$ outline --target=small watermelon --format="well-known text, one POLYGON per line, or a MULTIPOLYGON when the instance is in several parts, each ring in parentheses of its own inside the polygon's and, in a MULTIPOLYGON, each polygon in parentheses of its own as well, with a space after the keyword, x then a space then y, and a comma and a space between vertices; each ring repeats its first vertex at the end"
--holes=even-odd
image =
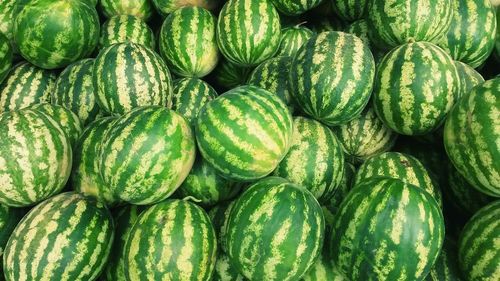
POLYGON ((217 92, 207 83, 197 78, 184 78, 173 81, 173 88, 172 109, 181 115, 193 126, 202 107, 211 100, 215 99, 217 96, 217 92))
POLYGON ((281 12, 286 15, 298 15, 302 14, 307 11, 312 9, 317 6, 323 1, 321 0, 304 0, 300 1, 286 0, 271 0, 271 1, 277 9, 281 12))
POLYGON ((5 78, 10 70, 12 66, 13 56, 13 51, 11 46, 10 43, 5 35, 0 32, 0 85, 5 78))
POLYGON ((159 13, 165 16, 183 7, 190 6, 195 6, 203 8, 214 12, 219 6, 224 1, 220 0, 151 0, 159 13))
POLYGON ((352 23, 348 26, 346 28, 345 32, 348 33, 355 35, 364 41, 367 46, 371 46, 372 45, 371 40, 369 36, 369 31, 367 22, 365 19, 361 19, 352 23))
POLYGON ((103 49, 112 45, 112 44, 128 42, 145 45, 144 46, 154 50, 156 45, 154 32, 145 22, 136 16, 128 15, 119 15, 109 18, 102 26, 98 46, 99 49, 103 49))
POLYGON ((100 7, 106 17, 110 18, 114 16, 121 15, 130 15, 138 17, 145 21, 146 21, 152 16, 153 12, 153 7, 150 0, 99 0, 100 7))
POLYGON ((275 56, 288 56, 293 57, 298 51, 314 34, 309 28, 299 25, 285 28, 281 29, 281 39, 279 49, 275 56))
POLYGON ((467 94, 473 87, 483 83, 485 81, 481 74, 467 64, 458 61, 454 61, 460 78, 460 97, 461 97, 467 94))

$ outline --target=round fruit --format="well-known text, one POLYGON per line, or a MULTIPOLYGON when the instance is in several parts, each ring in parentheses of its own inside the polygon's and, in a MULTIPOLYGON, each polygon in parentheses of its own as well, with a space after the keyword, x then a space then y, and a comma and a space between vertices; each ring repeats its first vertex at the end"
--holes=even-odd
POLYGON ((253 69, 252 67, 243 67, 233 63, 225 59, 221 58, 217 66, 212 73, 212 74, 217 85, 218 86, 223 89, 228 90, 235 88, 242 85, 246 84, 247 80, 253 69))
POLYGON ((195 122, 198 115, 203 106, 211 100, 215 99, 217 96, 217 92, 207 83, 197 78, 184 78, 173 81, 173 90, 172 109, 181 115, 194 127, 195 122))
POLYGON ((109 19, 102 25, 101 30, 98 47, 99 49, 103 49, 117 43, 122 43, 129 42, 143 45, 153 50, 155 49, 155 35, 153 31, 146 23, 136 16, 128 15, 117 15, 119 16, 114 16, 109 19))
POLYGON ((483 83, 485 81, 481 74, 474 69, 468 65, 458 61, 454 61, 460 78, 460 94, 459 96, 461 97, 465 95, 474 87, 478 85, 483 83))
POLYGON ((348 22, 352 22, 363 19, 365 17, 367 10, 368 0, 333 0, 332 3, 333 3, 332 7, 335 11, 338 16, 344 20, 348 22))
POLYGON ((151 17, 153 12, 153 8, 150 0, 101 0, 99 1, 101 9, 106 17, 110 18, 114 16, 121 15, 130 15, 135 16, 142 19, 146 21, 151 17))
POLYGON ((225 252, 219 251, 218 254, 214 274, 212 281, 246 281, 246 279, 242 276, 232 264, 229 258, 225 252))
POLYGON ((278 10, 284 14, 293 16, 294 15, 299 15, 307 11, 312 9, 317 6, 323 1, 321 0, 305 0, 301 1, 285 0, 271 0, 271 1, 278 10))
POLYGON ((281 31, 281 37, 280 46, 275 56, 288 56, 293 57, 298 51, 314 34, 309 28, 297 25, 292 27, 283 28, 281 31))
POLYGON ((222 1, 220 0, 151 0, 159 13, 165 16, 183 7, 190 6, 195 6, 203 8, 211 11, 215 11, 219 6, 222 1))
POLYGON ((7 37, 0 32, 0 85, 5 78, 10 70, 12 66, 13 54, 12 48, 9 41, 8 41, 7 37))

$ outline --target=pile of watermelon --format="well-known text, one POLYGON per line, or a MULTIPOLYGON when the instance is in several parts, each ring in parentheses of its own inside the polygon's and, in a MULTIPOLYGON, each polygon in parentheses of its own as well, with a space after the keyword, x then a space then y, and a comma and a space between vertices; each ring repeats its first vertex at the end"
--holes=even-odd
POLYGON ((396 281, 431 280, 500 281, 500 5, 499 1, 479 0, 1 0, 0 5, 0 257, 0 280, 15 281, 195 281, 338 281, 396 281))

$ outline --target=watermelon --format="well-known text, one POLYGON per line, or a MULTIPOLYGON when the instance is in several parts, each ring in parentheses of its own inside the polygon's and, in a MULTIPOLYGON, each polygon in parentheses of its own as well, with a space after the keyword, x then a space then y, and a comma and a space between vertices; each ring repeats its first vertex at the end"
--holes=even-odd
POLYGON ((270 177, 257 182, 246 190, 237 200, 229 215, 227 226, 227 253, 233 265, 242 275, 251 280, 299 280, 313 264, 321 253, 325 223, 323 214, 320 206, 312 194, 307 190, 284 179, 276 177, 270 177))
POLYGON ((218 252, 227 252, 227 245, 226 241, 227 235, 227 225, 230 214, 235 204, 236 200, 232 200, 234 201, 229 201, 221 202, 210 210, 208 214, 211 220, 215 230, 220 251, 218 252))
POLYGON ((199 112, 204 105, 217 97, 217 92, 207 83, 197 78, 184 78, 173 81, 173 90, 172 109, 181 115, 192 125, 193 127, 199 112))
MULTIPOLYGON (((326 219, 326 212, 330 213, 333 217, 337 212, 339 207, 342 202, 352 188, 353 184, 353 181, 357 171, 356 167, 352 164, 346 161, 344 165, 345 166, 343 176, 340 184, 333 196, 326 202, 323 203, 323 208, 325 215, 326 219)), ((331 225, 329 220, 327 222, 327 229, 331 225)), ((325 243, 329 243, 326 240, 325 243)))
POLYGON ((351 23, 350 25, 346 27, 345 32, 348 33, 355 35, 364 41, 364 42, 367 46, 371 46, 371 40, 369 36, 369 33, 367 21, 365 19, 361 19, 351 23))
POLYGON ((369 1, 365 0, 332 0, 333 5, 332 6, 337 15, 342 19, 349 22, 352 22, 363 19, 365 17, 367 10, 367 6, 369 1))
POLYGON ((446 115, 451 109, 458 97, 460 88, 460 82, 458 72, 454 62, 442 49, 431 43, 425 42, 416 42, 402 45, 388 53, 377 66, 377 76, 374 83, 373 102, 376 113, 386 126, 403 135, 422 135, 427 134, 438 128, 444 121, 446 115))
POLYGON ((323 0, 305 0, 301 1, 285 0, 271 0, 271 1, 278 10, 283 13, 283 14, 292 16, 297 15, 303 14, 305 12, 319 5, 322 1, 323 0))
POLYGON ((17 65, 13 68, 0 86, 0 113, 2 112, 18 110, 33 105, 49 101, 51 93, 54 89, 57 76, 53 72, 39 68, 27 62, 24 62, 17 65))
POLYGON ((213 80, 216 85, 220 88, 224 90, 229 90, 245 84, 247 80, 253 69, 253 67, 242 67, 229 61, 225 59, 221 58, 218 64, 211 74, 213 80))
POLYGON ((462 231, 459 243, 459 264, 466 280, 475 281, 494 281, 500 279, 500 253, 498 245, 500 238, 500 206, 500 200, 496 200, 481 209, 471 218, 462 231))
POLYGON ((467 180, 470 184, 478 190, 488 195, 496 197, 500 197, 500 152, 498 140, 500 139, 500 132, 498 128, 500 105, 500 78, 496 78, 485 82, 475 87, 467 94, 462 97, 450 113, 446 121, 444 132, 444 142, 447 154, 456 168, 467 180))
POLYGON ((306 42, 315 34, 308 28, 303 26, 297 25, 291 27, 283 28, 281 31, 281 36, 280 45, 276 56, 288 56, 293 57, 303 45, 306 42))
MULTIPOLYGON (((339 31, 344 31, 344 30, 348 24, 342 20, 334 16, 330 15, 324 17, 320 17, 314 16, 310 17, 306 25, 307 27, 311 29, 314 33, 319 34, 323 32, 339 31)), ((324 2, 328 2, 330 1, 326 1, 324 2)))
POLYGON ((98 46, 99 49, 103 49, 113 44, 128 42, 145 45, 144 46, 154 50, 156 45, 154 32, 145 22, 138 17, 130 15, 118 15, 110 18, 102 25, 98 46))
POLYGON ((84 280, 95 280, 99 275, 107 261, 113 240, 114 231, 113 220, 107 208, 101 203, 94 199, 72 192, 68 192, 53 197, 34 207, 21 221, 16 227, 6 246, 3 261, 6 281, 31 280, 59 280, 63 281, 84 280))
POLYGON ((195 143, 189 123, 182 117, 173 111, 160 106, 147 106, 135 109, 117 119, 104 136, 99 158, 98 166, 104 182, 117 197, 126 202, 139 205, 154 204, 167 198, 178 188, 187 176, 195 160, 195 143))
POLYGON ((454 61, 460 78, 460 97, 461 97, 467 94, 473 87, 483 83, 485 81, 481 74, 467 64, 458 61, 454 61))
POLYGON ((131 110, 136 107, 152 105, 159 105, 171 108, 171 78, 168 68, 159 55, 150 49, 138 44, 130 43, 118 43, 110 46, 100 52, 95 61, 93 68, 93 82, 98 104, 102 110, 108 113, 121 115, 131 110))
POLYGON ((0 33, 3 33, 7 38, 11 43, 13 39, 13 34, 14 18, 15 20, 14 13, 14 9, 18 0, 2 0, 4 1, 0 1, 0 33))
POLYGON ((153 3, 156 9, 161 15, 165 16, 183 7, 190 6, 195 6, 203 8, 214 12, 219 6, 222 0, 152 0, 153 3))
POLYGON ((394 144, 397 138, 397 134, 389 128, 385 126, 382 122, 376 115, 372 107, 367 107, 358 118, 352 120, 345 124, 338 126, 333 129, 342 145, 348 159, 354 163, 361 163, 372 156, 390 150, 394 144))
POLYGON ((100 7, 105 16, 109 18, 119 15, 130 15, 135 16, 142 19, 142 20, 146 21, 152 16, 153 12, 153 7, 150 0, 99 0, 100 7))
POLYGON ((466 63, 474 68, 481 66, 487 59, 490 55, 495 45, 496 31, 495 9, 490 1, 480 0, 456 0, 453 6, 453 15, 450 28, 446 35, 439 43, 442 48, 448 51, 453 59, 466 63))
POLYGON ((497 23, 497 31, 495 47, 497 59, 498 57, 500 60, 500 5, 498 6, 497 7, 496 15, 497 23))
MULTIPOLYGON (((14 208, 6 206, 7 205, 0 204, 0 258, 3 254, 4 250, 9 238, 14 230, 16 226, 25 214, 24 209, 18 208, 14 208)), ((0 268, 1 270, 1 265, 0 268)))
POLYGON ((241 86, 230 91, 207 103, 202 109, 198 116, 195 128, 198 147, 204 159, 214 167, 225 178, 236 180, 255 180, 266 176, 271 173, 285 156, 291 143, 292 131, 292 118, 286 106, 276 95, 255 86, 241 86))
POLYGON ((127 280, 199 280, 207 281, 211 280, 216 260, 217 244, 215 232, 208 216, 203 209, 191 202, 180 200, 166 200, 147 209, 140 215, 130 231, 125 246, 125 272, 127 280))
POLYGON ((12 48, 9 41, 8 41, 7 37, 0 32, 0 85, 5 78, 10 70, 12 66, 13 54, 12 48))
POLYGON ((290 69, 290 90, 298 106, 308 115, 329 126, 339 125, 347 122, 357 117, 369 101, 375 72, 375 65, 373 57, 368 47, 356 36, 341 32, 324 32, 308 40, 295 56, 290 69))
POLYGON ((347 281, 347 280, 323 253, 304 276, 301 281, 347 281))
POLYGON ((272 56, 277 52, 280 42, 280 21, 278 13, 269 0, 229 0, 222 9, 219 15, 217 25, 217 41, 221 52, 228 60, 241 66, 254 66, 259 64, 272 56))
POLYGON ((71 147, 70 141, 58 123, 46 114, 34 109, 27 108, 22 110, 5 113, 0 115, 0 176, 2 188, 0 190, 0 203, 8 206, 17 207, 29 206, 40 202, 62 190, 70 174, 72 162, 71 147))
POLYGON ((295 117, 293 121, 293 132, 291 145, 287 155, 279 164, 273 174, 286 179, 309 190, 320 202, 324 202, 328 200, 335 194, 344 174, 344 155, 341 144, 331 130, 327 127, 316 121, 302 117, 295 117))
POLYGON ((16 17, 14 25, 14 38, 22 56, 30 62, 42 68, 49 69, 62 68, 91 54, 97 45, 100 29, 98 15, 94 7, 83 1, 66 1, 39 0, 28 2, 16 17))
POLYGON ((453 0, 373 0, 367 2, 367 20, 372 39, 378 41, 378 45, 384 45, 390 48, 412 41, 417 41, 438 42, 448 31, 450 27, 453 15, 453 0))
POLYGON ((343 201, 335 218, 335 223, 332 230, 330 254, 334 263, 348 280, 422 280, 430 271, 432 266, 437 259, 444 240, 444 222, 441 210, 431 195, 418 187, 398 179, 382 177, 376 177, 357 184, 343 201))
POLYGON ((228 256, 223 252, 219 251, 216 262, 214 274, 212 281, 247 281, 237 270, 233 265, 230 260, 228 256))
POLYGON ((446 236, 444 242, 441 252, 437 260, 432 267, 430 272, 425 279, 425 281, 458 281, 462 280, 461 275, 460 269, 458 263, 458 247, 456 242, 450 238, 446 236))
POLYGON ((55 87, 53 91, 51 91, 51 103, 63 106, 74 112, 79 118, 83 125, 87 125, 96 119, 100 111, 100 109, 97 103, 92 78, 92 72, 94 61, 94 59, 83 59, 69 66, 60 74, 55 83, 55 87))
POLYGON ((105 184, 104 180, 100 174, 98 163, 103 137, 108 130, 111 129, 118 117, 103 117, 91 123, 87 126, 73 149, 73 167, 71 175, 71 185, 73 189, 84 194, 95 197, 109 206, 113 206, 121 202, 113 193, 109 186, 105 184))
POLYGON ((184 77, 203 77, 210 73, 217 65, 219 58, 219 53, 215 35, 215 26, 216 18, 209 11, 199 7, 185 7, 177 10, 169 15, 165 20, 161 28, 159 42, 160 48, 160 52, 174 74, 184 77))

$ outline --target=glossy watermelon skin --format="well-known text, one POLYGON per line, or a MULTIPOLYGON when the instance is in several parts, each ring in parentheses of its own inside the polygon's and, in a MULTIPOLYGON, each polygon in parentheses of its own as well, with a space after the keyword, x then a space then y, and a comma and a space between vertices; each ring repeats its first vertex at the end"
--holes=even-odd
POLYGON ((298 106, 309 116, 329 126, 339 125, 347 122, 358 116, 369 101, 375 72, 375 63, 370 50, 358 37, 342 32, 323 32, 307 41, 295 56, 290 69, 290 91, 298 106))
POLYGON ((431 269, 438 256, 444 240, 444 220, 439 207, 434 199, 420 188, 397 179, 378 177, 357 184, 342 203, 335 218, 331 236, 330 255, 338 269, 350 280, 402 280, 423 280, 431 269))
POLYGON ((129 42, 143 45, 155 51, 156 43, 155 34, 148 24, 138 17, 130 15, 118 15, 110 18, 102 25, 99 39, 98 48, 101 50, 113 44, 120 43, 129 42))
POLYGON ((72 164, 71 145, 69 140, 59 124, 49 116, 34 109, 27 108, 22 110, 5 113, 0 116, 0 175, 2 186, 0 190, 0 203, 14 207, 21 207, 28 206, 38 203, 53 195, 57 194, 65 185, 70 173, 72 164))
POLYGON ((187 121, 174 111, 158 106, 147 106, 138 108, 120 117, 105 134, 99 157, 99 170, 105 183, 118 198, 126 202, 139 205, 153 204, 168 198, 181 184, 187 176, 195 160, 195 143, 192 131, 187 121))
POLYGON ((114 227, 111 215, 106 207, 101 203, 93 199, 74 192, 68 192, 53 197, 36 206, 23 218, 14 231, 7 244, 3 261, 6 280, 10 281, 19 280, 41 280, 45 278, 64 281, 77 280, 95 280, 102 270, 108 258, 113 241, 114 227), (30 256, 25 253, 32 253, 30 256))
POLYGON ((157 10, 161 15, 166 16, 171 13, 183 7, 192 6, 201 7, 210 11, 214 12, 219 6, 224 1, 218 0, 151 0, 157 10))
POLYGON ((28 61, 42 68, 49 69, 55 69, 64 67, 70 64, 90 55, 97 45, 100 29, 98 15, 94 7, 83 1, 64 1, 38 0, 28 2, 20 12, 16 18, 14 24, 14 38, 21 54, 28 61))
POLYGON ((26 62, 15 65, 0 86, 0 112, 13 111, 28 107, 32 105, 50 101, 50 95, 54 88, 57 76, 53 72, 39 68, 27 62, 26 62))
POLYGON ((279 48, 275 56, 288 56, 293 57, 304 44, 315 34, 308 28, 303 26, 297 25, 296 26, 288 27, 281 29, 281 40, 279 48))
POLYGON ((271 0, 271 1, 278 10, 285 15, 295 16, 298 15, 302 14, 307 11, 312 9, 317 6, 323 1, 321 0, 307 0, 303 1, 283 0, 271 0))
POLYGON ((105 16, 109 18, 118 15, 130 15, 138 17, 145 21, 147 21, 152 15, 153 11, 153 7, 150 0, 100 0, 99 3, 100 7, 103 12, 105 16))
POLYGON ((348 22, 353 22, 357 20, 363 19, 366 15, 367 11, 368 0, 332 0, 332 6, 335 12, 339 17, 348 22))
POLYGON ((217 40, 220 51, 226 59, 241 66, 255 66, 273 56, 279 48, 281 27, 278 13, 269 0, 229 0, 223 7, 219 15, 217 25, 217 40))
POLYGON ((478 85, 483 83, 485 81, 481 74, 474 69, 470 66, 464 63, 457 61, 455 61, 455 62, 460 79, 460 97, 461 97, 467 94, 474 87, 478 85))
POLYGON ((312 194, 303 188, 278 177, 269 177, 258 182, 247 189, 237 200, 229 215, 226 234, 227 252, 232 263, 242 275, 251 280, 299 280, 312 265, 320 254, 323 244, 323 234, 325 226, 324 217, 320 206, 312 194), (269 253, 267 256, 262 253, 269 253))
POLYGON ((137 107, 143 106, 156 105, 171 107, 171 77, 168 68, 159 55, 144 46, 132 43, 120 43, 111 46, 101 51, 95 61, 93 68, 93 83, 96 94, 99 107, 104 111, 111 114, 121 115, 137 107))
POLYGON ((444 131, 444 142, 447 153, 451 161, 457 169, 467 180, 470 184, 480 191, 488 195, 496 197, 500 197, 500 151, 498 148, 498 140, 500 137, 500 133, 497 128, 497 124, 498 119, 494 112, 500 111, 500 99, 498 99, 500 92, 500 78, 496 78, 485 82, 475 87, 467 94, 460 99, 447 118, 444 131))
POLYGON ((156 280, 161 277, 170 280, 194 280, 207 281, 211 280, 216 260, 217 244, 215 232, 208 216, 202 208, 188 201, 178 200, 166 200, 147 209, 141 214, 130 231, 125 247, 125 271, 127 280, 131 281, 138 280, 156 280), (151 268, 150 264, 163 264, 163 266, 151 268))
POLYGON ((500 279, 500 273, 498 267, 500 263, 500 253, 498 250, 498 241, 500 238, 500 222, 498 218, 500 215, 500 201, 496 200, 479 210, 469 221, 463 229, 459 242, 459 265, 466 280, 476 281, 481 280, 492 281, 500 279))
POLYGON ((447 236, 446 235, 444 242, 441 252, 438 258, 434 264, 430 272, 425 279, 427 281, 457 281, 464 280, 462 276, 458 262, 458 247, 457 242, 447 236))
POLYGON ((442 49, 431 43, 425 42, 403 44, 389 52, 377 66, 377 77, 374 82, 373 95, 373 103, 376 113, 386 126, 403 135, 422 135, 430 133, 436 129, 443 123, 446 116, 458 98, 460 89, 460 79, 454 61, 442 49))
POLYGON ((0 33, 0 85, 5 78, 10 70, 12 66, 13 55, 13 51, 9 41, 8 40, 8 39, 4 34, 0 33))
POLYGON ((198 115, 195 128, 197 144, 203 158, 213 166, 223 177, 234 180, 245 181, 255 180, 269 175, 285 156, 290 146, 292 133, 292 118, 285 104, 275 95, 263 89, 253 86, 241 86, 222 95, 206 104, 198 115))
POLYGON ((172 109, 181 115, 194 127, 196 119, 202 107, 211 100, 215 99, 218 95, 216 91, 207 83, 197 78, 184 78, 173 81, 173 88, 172 109))

